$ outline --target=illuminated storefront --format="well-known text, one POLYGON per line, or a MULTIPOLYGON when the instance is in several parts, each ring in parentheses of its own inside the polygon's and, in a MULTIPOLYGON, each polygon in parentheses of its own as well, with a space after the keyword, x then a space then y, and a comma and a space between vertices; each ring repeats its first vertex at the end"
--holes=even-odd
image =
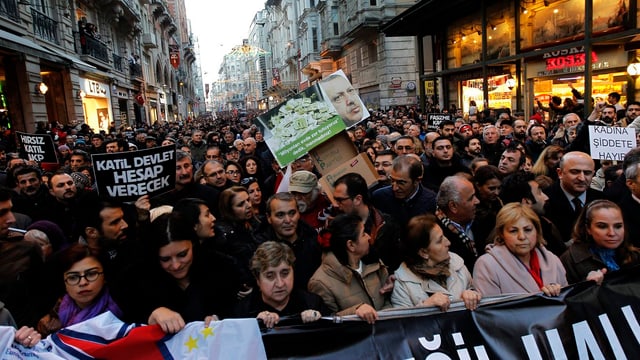
MULTIPOLYGON (((475 2, 451 0, 445 2, 422 1, 381 27, 386 36, 417 36, 423 45, 417 50, 422 61, 418 69, 421 80, 422 107, 428 108, 429 101, 435 99, 442 109, 461 108, 468 115, 471 100, 475 102, 478 110, 508 108, 531 115, 538 100, 547 105, 552 96, 568 98, 573 97, 569 83, 581 93, 588 92, 587 99, 605 99, 610 92, 621 93, 623 104, 635 96, 634 80, 627 71, 629 63, 639 63, 640 38, 638 0, 488 0, 475 2)), ((591 102, 586 100, 585 107, 590 108, 591 102)))
POLYGON ((103 130, 108 132, 109 125, 113 118, 110 101, 111 97, 109 85, 108 84, 91 79, 81 78, 80 85, 83 109, 84 111, 85 123, 89 125, 95 131, 103 130))

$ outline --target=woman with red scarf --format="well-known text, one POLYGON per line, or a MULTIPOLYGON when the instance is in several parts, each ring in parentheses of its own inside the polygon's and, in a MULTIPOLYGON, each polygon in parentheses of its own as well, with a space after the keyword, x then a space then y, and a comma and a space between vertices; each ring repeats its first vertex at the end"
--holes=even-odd
POLYGON ((475 288, 484 296, 520 293, 535 293, 542 292, 548 296, 557 296, 563 286, 567 286, 566 272, 559 258, 545 248, 539 218, 532 209, 519 203, 509 203, 499 211, 496 220, 496 237, 493 244, 488 246, 485 254, 478 258, 474 268, 473 276, 475 288))
POLYGON ((116 316, 120 317, 123 313, 111 297, 105 285, 104 271, 95 251, 83 244, 75 243, 58 254, 56 258, 65 283, 66 293, 56 304, 50 313, 40 320, 37 327, 39 333, 46 336, 61 329, 97 316, 107 311, 111 311, 116 316))

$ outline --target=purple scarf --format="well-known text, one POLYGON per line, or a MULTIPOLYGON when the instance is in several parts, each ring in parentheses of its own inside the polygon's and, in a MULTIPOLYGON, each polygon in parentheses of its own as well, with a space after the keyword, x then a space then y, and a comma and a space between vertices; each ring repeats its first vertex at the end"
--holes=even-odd
POLYGON ((62 327, 67 327, 94 317, 107 311, 111 311, 115 316, 120 317, 122 316, 122 311, 110 296, 108 291, 105 287, 100 296, 95 299, 93 304, 83 309, 79 308, 71 297, 67 293, 62 300, 58 312, 59 317, 62 327))

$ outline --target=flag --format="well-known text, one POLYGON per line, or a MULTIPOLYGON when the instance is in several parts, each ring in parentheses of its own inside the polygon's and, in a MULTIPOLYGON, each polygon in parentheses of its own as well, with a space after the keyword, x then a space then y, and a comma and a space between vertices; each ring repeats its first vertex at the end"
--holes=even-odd
POLYGON ((165 334, 158 325, 148 325, 125 324, 111 313, 107 312, 96 317, 61 330, 51 335, 32 348, 27 348, 13 341, 15 329, 7 326, 0 327, 0 346, 3 350, 0 356, 1 360, 33 359, 37 358, 45 360, 90 359, 127 359, 150 360, 191 359, 267 359, 256 319, 230 319, 213 322, 206 329, 203 322, 188 323, 181 331, 175 334, 165 334))

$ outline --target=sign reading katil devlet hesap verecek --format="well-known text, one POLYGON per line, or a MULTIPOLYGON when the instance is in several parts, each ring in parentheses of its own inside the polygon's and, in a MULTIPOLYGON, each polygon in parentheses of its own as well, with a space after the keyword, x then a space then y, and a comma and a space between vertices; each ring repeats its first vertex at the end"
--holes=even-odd
POLYGON ((176 150, 174 145, 167 146, 131 152, 123 152, 91 155, 99 195, 104 197, 115 198, 121 201, 134 201, 143 195, 156 196, 171 190, 175 188, 176 162, 175 154, 176 150))

